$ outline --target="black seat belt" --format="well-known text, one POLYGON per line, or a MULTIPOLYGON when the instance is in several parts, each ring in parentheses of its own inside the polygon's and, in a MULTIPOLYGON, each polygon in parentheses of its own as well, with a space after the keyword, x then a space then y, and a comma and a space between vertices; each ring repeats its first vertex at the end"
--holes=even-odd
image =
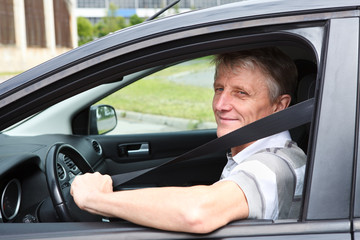
POLYGON ((309 99, 309 100, 302 102, 290 107, 249 124, 223 136, 202 145, 175 158, 154 167, 136 171, 114 175, 112 177, 114 187, 118 186, 148 172, 160 167, 186 160, 203 155, 204 155, 222 150, 226 150, 238 146, 287 130, 303 125, 311 121, 314 107, 314 98, 309 99))

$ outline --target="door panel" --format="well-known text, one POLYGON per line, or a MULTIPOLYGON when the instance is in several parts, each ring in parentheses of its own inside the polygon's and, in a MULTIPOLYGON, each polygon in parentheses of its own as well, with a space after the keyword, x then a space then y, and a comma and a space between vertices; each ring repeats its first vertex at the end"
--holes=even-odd
MULTIPOLYGON (((97 223, 88 224, 80 223, 55 223, 57 224, 47 223, 44 227, 44 223, 32 224, 27 224, 21 228, 14 224, 9 225, 5 224, 0 225, 0 231, 4 238, 14 239, 13 234, 19 234, 26 235, 28 239, 38 239, 44 237, 44 231, 48 236, 50 232, 56 234, 58 239, 74 239, 74 235, 79 239, 88 239, 90 235, 92 239, 192 239, 232 239, 255 240, 341 240, 350 240, 351 236, 349 232, 350 228, 350 221, 320 221, 301 223, 292 222, 276 223, 275 224, 270 221, 258 220, 252 221, 245 220, 235 222, 209 234, 201 234, 197 235, 193 234, 181 233, 162 231, 141 227, 137 225, 125 222, 97 223)), ((355 237, 359 236, 355 233, 355 237)))
MULTIPOLYGON (((197 131, 191 131, 167 133, 155 133, 131 135, 111 136, 100 136, 96 139, 101 143, 106 160, 105 159, 107 173, 111 175, 154 167, 180 155, 216 138, 216 134, 215 130, 201 130, 197 131), (149 153, 143 156, 133 155, 124 155, 122 150, 118 150, 124 146, 139 145, 139 143, 146 143, 149 153)), ((219 179, 222 169, 226 162, 226 154, 223 150, 219 152, 184 161, 159 168, 140 177, 126 184, 125 187, 169 186, 170 185, 185 186, 199 184, 211 184, 219 179)))

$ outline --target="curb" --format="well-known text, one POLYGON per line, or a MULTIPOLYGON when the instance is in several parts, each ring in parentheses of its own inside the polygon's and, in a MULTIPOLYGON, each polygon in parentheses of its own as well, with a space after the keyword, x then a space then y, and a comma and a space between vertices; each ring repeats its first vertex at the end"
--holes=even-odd
POLYGON ((119 119, 123 118, 124 119, 133 120, 141 122, 145 122, 154 124, 170 126, 170 127, 174 127, 181 130, 188 130, 203 129, 216 128, 216 123, 214 122, 202 122, 198 120, 195 120, 179 118, 165 116, 148 114, 129 111, 121 110, 116 110, 117 115, 119 119))

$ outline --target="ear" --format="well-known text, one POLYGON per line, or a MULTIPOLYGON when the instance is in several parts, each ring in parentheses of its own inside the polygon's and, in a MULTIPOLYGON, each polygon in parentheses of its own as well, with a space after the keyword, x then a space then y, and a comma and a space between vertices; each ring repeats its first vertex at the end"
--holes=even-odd
POLYGON ((289 106, 291 101, 291 96, 287 94, 286 94, 279 96, 279 97, 274 104, 275 110, 274 108, 274 112, 277 112, 283 110, 289 106))

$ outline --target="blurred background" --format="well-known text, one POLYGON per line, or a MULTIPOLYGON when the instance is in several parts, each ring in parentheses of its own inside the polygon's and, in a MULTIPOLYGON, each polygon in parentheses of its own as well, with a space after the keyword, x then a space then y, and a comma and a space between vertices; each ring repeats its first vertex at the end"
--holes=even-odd
MULTIPOLYGON (((4 81, 13 76, 71 49, 120 29, 136 24, 140 23, 158 12, 167 5, 173 2, 173 0, 0 0, 0 82, 4 81)), ((164 13, 161 17, 183 12, 195 10, 228 3, 235 2, 237 0, 183 0, 164 13)))

